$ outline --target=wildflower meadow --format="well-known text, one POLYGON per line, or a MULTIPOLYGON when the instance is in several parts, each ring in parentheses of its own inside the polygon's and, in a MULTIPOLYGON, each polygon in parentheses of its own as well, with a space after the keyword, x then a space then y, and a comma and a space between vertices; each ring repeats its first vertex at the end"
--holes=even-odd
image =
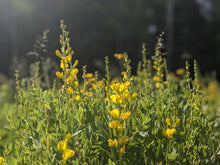
POLYGON ((49 164, 54 165, 59 164, 106 165, 181 165, 220 164, 220 155, 219 120, 215 114, 211 116, 213 109, 219 109, 218 101, 219 97, 218 91, 218 83, 215 84, 200 78, 196 61, 194 61, 194 66, 190 66, 186 61, 185 68, 180 68, 174 73, 168 72, 166 61, 162 52, 163 44, 163 37, 159 36, 155 48, 155 53, 152 59, 147 59, 145 44, 142 49, 143 60, 139 63, 136 76, 131 74, 131 61, 126 53, 117 53, 113 56, 121 63, 121 77, 110 77, 111 68, 109 58, 105 57, 105 75, 101 76, 98 72, 90 73, 86 72, 86 66, 81 69, 77 67, 79 62, 75 57, 69 42, 69 34, 63 21, 61 22, 60 48, 53 53, 60 59, 59 67, 55 73, 56 77, 50 90, 42 87, 42 80, 39 75, 40 63, 35 63, 34 73, 29 84, 25 83, 19 76, 19 71, 15 72, 16 82, 16 96, 13 106, 6 105, 3 109, 12 108, 3 114, 6 123, 0 134, 0 165, 40 165, 49 164), (194 73, 190 73, 189 67, 194 68, 194 73))

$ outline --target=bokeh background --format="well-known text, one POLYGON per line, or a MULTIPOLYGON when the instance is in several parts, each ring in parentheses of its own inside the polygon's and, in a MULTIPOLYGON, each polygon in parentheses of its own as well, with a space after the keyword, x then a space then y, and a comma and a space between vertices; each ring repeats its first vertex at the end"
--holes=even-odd
POLYGON ((87 70, 91 72, 95 71, 104 72, 104 57, 109 56, 113 66, 112 68, 118 68, 113 57, 114 53, 120 53, 127 52, 132 61, 132 66, 135 72, 138 61, 140 61, 142 57, 141 51, 142 47, 142 43, 146 43, 147 53, 148 58, 154 55, 154 49, 157 38, 161 32, 165 32, 164 38, 165 50, 167 53, 168 67, 171 72, 185 65, 187 59, 191 64, 194 59, 198 61, 201 73, 204 74, 207 72, 216 71, 219 79, 220 77, 220 37, 220 0, 0 0, 0 73, 7 77, 12 77, 14 68, 28 68, 29 60, 43 57, 47 58, 48 65, 57 65, 58 59, 55 55, 55 50, 60 48, 59 41, 59 35, 61 32, 59 25, 62 18, 64 20, 70 33, 71 46, 75 52, 75 58, 79 59, 80 63, 80 67, 87 64, 87 70), (38 50, 37 55, 35 50, 38 50))

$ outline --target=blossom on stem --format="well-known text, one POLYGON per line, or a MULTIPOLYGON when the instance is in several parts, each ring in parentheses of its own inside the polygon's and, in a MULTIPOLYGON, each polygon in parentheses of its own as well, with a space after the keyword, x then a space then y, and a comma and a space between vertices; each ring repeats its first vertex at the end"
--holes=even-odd
POLYGON ((117 148, 118 146, 118 142, 115 138, 114 141, 112 139, 108 139, 108 142, 111 147, 117 148))

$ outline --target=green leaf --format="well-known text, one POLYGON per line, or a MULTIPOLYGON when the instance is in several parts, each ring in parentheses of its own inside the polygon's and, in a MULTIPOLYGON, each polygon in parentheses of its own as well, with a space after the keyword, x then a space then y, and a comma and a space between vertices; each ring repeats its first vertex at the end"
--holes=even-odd
POLYGON ((178 155, 178 153, 177 153, 175 148, 174 147, 172 152, 167 154, 168 158, 169 159, 173 161, 174 160, 175 160, 178 155))
POLYGON ((148 135, 148 131, 140 131, 139 134, 140 136, 145 137, 148 135))
POLYGON ((154 140, 148 144, 147 146, 148 150, 150 147, 154 142, 154 140))
POLYGON ((76 132, 71 136, 73 137, 77 135, 83 131, 81 130, 80 130, 76 132))
POLYGON ((14 157, 10 157, 10 159, 8 159, 8 164, 11 165, 16 165, 17 163, 16 159, 14 157))
POLYGON ((108 165, 116 165, 115 162, 113 162, 109 157, 108 161, 108 165))

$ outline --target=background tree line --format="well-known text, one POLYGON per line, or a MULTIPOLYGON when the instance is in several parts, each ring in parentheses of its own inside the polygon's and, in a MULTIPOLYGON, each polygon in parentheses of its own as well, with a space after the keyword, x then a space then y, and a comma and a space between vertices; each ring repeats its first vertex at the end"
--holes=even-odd
POLYGON ((188 1, 182 0, 137 0, 74 0, 65 0, 61 1, 55 0, 1 0, 0 3, 0 51, 1 49, 0 58, 0 72, 10 76, 10 69, 22 64, 21 59, 26 59, 27 53, 31 51, 44 30, 49 29, 46 46, 46 52, 41 52, 47 57, 57 60, 54 54, 55 49, 59 48, 59 36, 60 32, 59 23, 60 19, 64 19, 70 32, 71 43, 72 47, 75 51, 75 56, 80 62, 80 68, 83 65, 88 65, 87 70, 91 71, 98 70, 101 72, 104 67, 104 57, 109 56, 110 60, 114 62, 113 54, 127 52, 132 61, 132 66, 135 68, 138 62, 142 57, 141 53, 142 43, 146 43, 147 53, 148 59, 153 55, 156 39, 161 32, 165 32, 165 45, 170 71, 174 70, 184 65, 186 60, 192 61, 193 59, 197 59, 202 73, 213 70, 220 71, 220 15, 219 10, 220 4, 220 0, 192 0, 188 1))

